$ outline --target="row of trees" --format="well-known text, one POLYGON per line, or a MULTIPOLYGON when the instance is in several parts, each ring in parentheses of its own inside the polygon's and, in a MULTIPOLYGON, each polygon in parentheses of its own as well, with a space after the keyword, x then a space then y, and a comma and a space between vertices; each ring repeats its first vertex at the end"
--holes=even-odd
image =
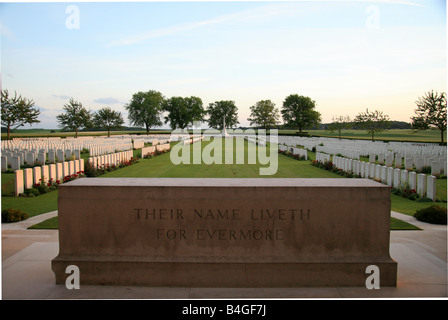
MULTIPOLYGON (((445 92, 440 93, 432 91, 427 92, 424 96, 418 98, 416 102, 417 107, 414 111, 416 116, 411 117, 411 127, 415 130, 426 130, 432 128, 436 128, 440 131, 442 144, 444 141, 444 133, 447 127, 447 97, 445 92)), ((377 110, 373 111, 366 110, 366 111, 358 114, 352 122, 349 116, 337 116, 333 117, 332 122, 328 128, 331 131, 337 131, 341 138, 341 131, 356 126, 366 129, 371 136, 373 142, 375 134, 387 129, 390 125, 390 121, 389 116, 377 110)))
MULTIPOLYGON (((225 126, 229 128, 239 125, 238 110, 234 101, 224 100, 211 103, 205 108, 202 101, 199 97, 176 97, 166 98, 158 91, 151 90, 146 92, 138 92, 133 95, 131 101, 125 106, 131 125, 145 128, 148 134, 151 128, 169 124, 172 129, 188 129, 195 121, 207 122, 209 127, 223 130, 225 126)), ((315 126, 321 122, 321 115, 316 109, 316 102, 309 97, 292 94, 285 98, 280 111, 271 100, 262 100, 250 107, 249 125, 266 129, 278 126, 282 116, 285 127, 297 128, 301 134, 303 129, 315 126)), ((109 107, 105 107, 95 112, 88 110, 79 102, 72 98, 63 108, 64 112, 56 117, 61 128, 74 131, 76 137, 79 130, 97 127, 106 129, 110 136, 110 130, 122 127, 124 123, 121 113, 113 110, 109 107)), ((412 129, 424 130, 434 126, 440 130, 442 144, 446 125, 447 116, 446 109, 447 105, 446 94, 430 91, 416 101, 417 108, 412 119, 412 129)), ((7 90, 3 90, 1 96, 1 123, 7 130, 9 139, 10 130, 28 124, 38 123, 39 110, 34 106, 34 101, 15 95, 11 97, 7 90)), ((378 110, 371 111, 367 110, 358 114, 353 121, 347 116, 334 116, 328 129, 341 133, 341 130, 347 129, 354 123, 359 127, 367 130, 374 141, 374 136, 388 127, 390 123, 389 116, 378 110)))
POLYGON ((193 96, 189 97, 172 97, 167 99, 159 92, 151 90, 146 92, 139 92, 133 95, 129 104, 125 106, 131 125, 144 127, 148 133, 151 128, 161 126, 168 123, 172 129, 179 129, 184 130, 197 121, 202 122, 206 121, 211 128, 223 129, 224 118, 227 127, 235 127, 238 123, 238 117, 237 108, 234 101, 227 100, 212 102, 205 109, 202 100, 198 97, 193 96))

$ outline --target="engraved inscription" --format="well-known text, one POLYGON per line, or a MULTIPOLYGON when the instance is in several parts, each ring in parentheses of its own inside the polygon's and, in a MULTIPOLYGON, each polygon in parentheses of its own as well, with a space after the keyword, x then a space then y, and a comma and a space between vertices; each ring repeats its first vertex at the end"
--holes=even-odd
MULTIPOLYGON (((310 209, 279 209, 275 208, 267 209, 251 209, 246 212, 235 208, 216 209, 206 208, 195 208, 190 211, 178 208, 134 208, 134 214, 139 221, 156 222, 167 220, 197 221, 215 222, 224 221, 249 221, 253 227, 249 228, 220 228, 212 225, 208 228, 201 227, 194 230, 187 230, 180 228, 157 228, 155 234, 155 240, 182 240, 193 239, 199 241, 227 241, 231 240, 276 241, 286 240, 287 236, 287 232, 282 227, 286 227, 291 223, 298 223, 310 220, 311 216, 310 209), (256 224, 267 220, 271 221, 275 221, 276 228, 268 229, 265 227, 257 227, 256 224)), ((240 226, 242 223, 236 223, 235 226, 240 226)))

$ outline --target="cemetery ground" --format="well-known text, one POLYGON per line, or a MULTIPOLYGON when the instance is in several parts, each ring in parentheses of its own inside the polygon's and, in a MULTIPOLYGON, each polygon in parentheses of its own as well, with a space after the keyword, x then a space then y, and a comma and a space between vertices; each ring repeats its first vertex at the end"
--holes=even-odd
MULTIPOLYGON (((223 153, 222 164, 182 164, 175 165, 171 162, 169 153, 148 159, 142 159, 139 150, 134 150, 134 156, 139 158, 138 163, 100 176, 104 178, 113 177, 181 177, 186 178, 190 177, 201 178, 259 178, 259 167, 267 167, 264 165, 247 163, 247 150, 248 142, 245 140, 245 164, 235 164, 225 164, 224 149, 214 151, 223 153)), ((8 208, 20 209, 31 217, 41 214, 57 210, 57 204, 58 190, 34 197, 14 197, 8 196, 14 191, 14 174, 8 173, 2 173, 2 210, 8 208)), ((280 154, 278 156, 278 170, 274 175, 261 177, 284 178, 345 178, 333 173, 310 165, 310 161, 315 160, 315 152, 308 152, 308 160, 299 160, 280 154)), ((409 200, 391 193, 391 206, 393 211, 412 216, 417 210, 428 207, 435 203, 429 202, 421 202, 409 200)), ((447 179, 437 179, 437 197, 443 202, 437 202, 438 205, 446 208, 447 192, 447 179)), ((410 230, 418 228, 404 221, 391 217, 391 230, 410 230)), ((57 216, 31 227, 38 229, 57 229, 57 216)), ((82 157, 87 161, 89 154, 83 153, 82 157)), ((208 142, 202 141, 202 151, 206 146, 208 142)), ((191 163, 193 163, 193 155, 191 151, 191 163)), ((367 162, 369 158, 360 158, 367 162)), ((234 153, 238 152, 235 146, 234 153)))
MULTIPOLYGON (((341 287, 335 288, 155 288, 138 287, 83 286, 81 290, 68 290, 63 286, 55 286, 54 275, 49 266, 58 251, 57 225, 57 216, 32 227, 36 230, 13 229, 7 230, 2 249, 3 275, 3 299, 114 299, 118 298, 131 299, 188 299, 275 298, 279 299, 314 298, 361 298, 446 297, 446 227, 417 222, 411 217, 417 209, 429 206, 433 203, 413 201, 391 194, 392 211, 404 213, 399 219, 391 218, 391 230, 400 230, 391 232, 390 250, 392 258, 398 262, 398 280, 397 287, 381 287, 381 290, 368 290, 364 287, 358 288, 341 287), (412 224, 406 223, 407 217, 412 224)), ((150 159, 139 159, 139 163, 99 176, 105 179, 112 177, 244 177, 258 178, 260 165, 223 165, 173 165, 170 160, 170 152, 150 159)), ((14 190, 14 174, 2 172, 2 209, 10 207, 21 209, 29 214, 31 219, 37 218, 48 212, 55 212, 57 207, 58 190, 32 198, 6 196, 14 190)), ((310 161, 315 160, 315 153, 308 151, 308 161, 295 159, 281 154, 278 155, 278 171, 272 178, 326 178, 349 179, 311 165, 310 161)), ((437 179, 437 195, 443 202, 436 203, 446 208, 446 179, 437 179)), ((139 152, 134 149, 134 156, 139 156, 139 152)), ((89 155, 84 153, 83 158, 87 159, 89 155)), ((201 142, 204 148, 207 142, 201 142)))

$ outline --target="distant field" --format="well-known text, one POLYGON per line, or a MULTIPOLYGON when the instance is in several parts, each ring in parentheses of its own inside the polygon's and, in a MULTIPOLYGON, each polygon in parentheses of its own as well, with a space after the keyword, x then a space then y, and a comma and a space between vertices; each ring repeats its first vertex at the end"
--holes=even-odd
MULTIPOLYGON (((391 129, 375 135, 375 140, 400 141, 408 141, 429 142, 440 143, 440 131, 434 130, 415 131, 407 129, 391 129)), ((341 138, 360 139, 371 140, 371 135, 364 130, 343 130, 341 133, 341 138)), ((339 134, 336 132, 331 133, 330 131, 324 130, 307 130, 308 133, 313 136, 321 136, 338 138, 339 134)), ((285 134, 293 134, 297 132, 297 130, 283 130, 278 133, 285 134)), ((444 142, 446 142, 447 135, 445 131, 444 136, 444 142)))
MULTIPOLYGON (((375 140, 398 141, 410 141, 440 143, 440 131, 436 130, 415 131, 407 129, 391 129, 375 135, 375 140)), ((63 138, 68 137, 74 137, 74 132, 61 132, 57 130, 43 129, 23 129, 21 130, 16 130, 11 135, 12 138, 41 137, 59 137, 63 138)), ((364 130, 343 130, 341 134, 341 138, 371 140, 371 136, 364 130)), ((327 130, 306 130, 312 136, 332 137, 337 138, 339 137, 337 132, 331 132, 327 130)), ((107 136, 107 131, 93 131, 91 132, 79 132, 77 136, 107 136)), ((146 131, 142 130, 143 131, 112 131, 110 135, 139 134, 145 135, 146 131)), ((279 135, 295 135, 299 130, 279 130, 279 135)), ((150 134, 169 134, 172 132, 168 130, 159 131, 151 129, 150 134)), ((0 138, 6 139, 6 133, 2 133, 0 138)), ((444 137, 444 141, 446 142, 447 136, 445 132, 444 137)))
MULTIPOLYGON (((15 130, 15 132, 10 134, 10 138, 18 138, 41 137, 59 137, 63 138, 68 137, 74 137, 76 133, 72 132, 61 132, 57 130, 43 129, 24 129, 20 130, 15 130)), ((90 132, 78 132, 78 136, 107 136, 107 131, 92 131, 90 132)), ((143 131, 111 131, 111 135, 138 134, 146 134, 146 131, 142 130, 143 131)), ((169 134, 171 131, 150 131, 150 134, 169 134)), ((1 138, 6 139, 7 135, 6 133, 1 133, 1 138)))

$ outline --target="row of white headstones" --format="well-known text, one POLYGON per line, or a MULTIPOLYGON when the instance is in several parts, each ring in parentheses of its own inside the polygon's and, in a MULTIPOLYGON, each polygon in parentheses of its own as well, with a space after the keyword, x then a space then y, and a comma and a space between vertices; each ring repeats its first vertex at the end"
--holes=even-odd
POLYGON ((40 166, 36 166, 32 168, 28 168, 20 170, 15 170, 15 196, 18 196, 23 193, 27 189, 33 188, 36 184, 57 183, 63 183, 64 178, 80 174, 84 171, 84 159, 77 160, 73 160, 61 163, 52 164, 40 166))
POLYGON ((446 147, 428 143, 385 142, 374 142, 359 140, 344 140, 325 138, 283 137, 279 137, 279 150, 288 150, 295 154, 307 154, 306 149, 297 148, 297 146, 316 150, 316 160, 320 162, 331 161, 337 168, 347 172, 351 172, 364 178, 374 179, 395 188, 407 188, 415 190, 420 196, 436 200, 436 178, 442 174, 446 174, 447 162, 446 147), (431 167, 431 174, 417 173, 425 167, 431 167), (361 156, 369 157, 369 162, 359 161, 361 156))
POLYGON ((330 155, 317 152, 316 155, 316 161, 324 163, 330 160, 334 166, 346 172, 350 172, 363 178, 369 178, 388 185, 393 188, 397 188, 413 190, 422 198, 428 198, 436 202, 436 181, 437 177, 433 175, 427 175, 423 173, 418 173, 414 171, 409 171, 405 169, 395 168, 367 162, 336 156, 331 157, 330 155))
POLYGON ((169 149, 169 141, 164 136, 161 141, 154 136, 125 136, 117 138, 91 137, 84 137, 78 140, 68 139, 42 138, 18 139, 2 141, 1 171, 4 172, 10 168, 15 173, 15 195, 17 196, 26 190, 32 188, 35 184, 46 183, 50 181, 62 181, 65 177, 84 172, 84 161, 81 157, 81 149, 88 149, 97 166, 101 166, 108 163, 113 164, 117 164, 123 161, 129 161, 132 157, 133 153, 132 148, 142 148, 145 143, 151 142, 157 149, 162 150, 169 149), (34 167, 22 169, 20 167, 26 164, 34 167), (164 145, 157 145, 160 141, 164 145))
POLYGON ((12 171, 19 170, 24 164, 31 165, 43 165, 46 163, 55 163, 73 160, 79 160, 81 157, 81 150, 87 149, 91 156, 99 156, 143 147, 145 143, 150 142, 154 145, 160 141, 163 143, 167 143, 166 136, 163 140, 159 140, 153 136, 124 136, 119 138, 93 137, 83 137, 79 140, 69 139, 42 138, 20 139, 2 141, 2 168, 2 172, 6 171, 10 167, 12 171))

